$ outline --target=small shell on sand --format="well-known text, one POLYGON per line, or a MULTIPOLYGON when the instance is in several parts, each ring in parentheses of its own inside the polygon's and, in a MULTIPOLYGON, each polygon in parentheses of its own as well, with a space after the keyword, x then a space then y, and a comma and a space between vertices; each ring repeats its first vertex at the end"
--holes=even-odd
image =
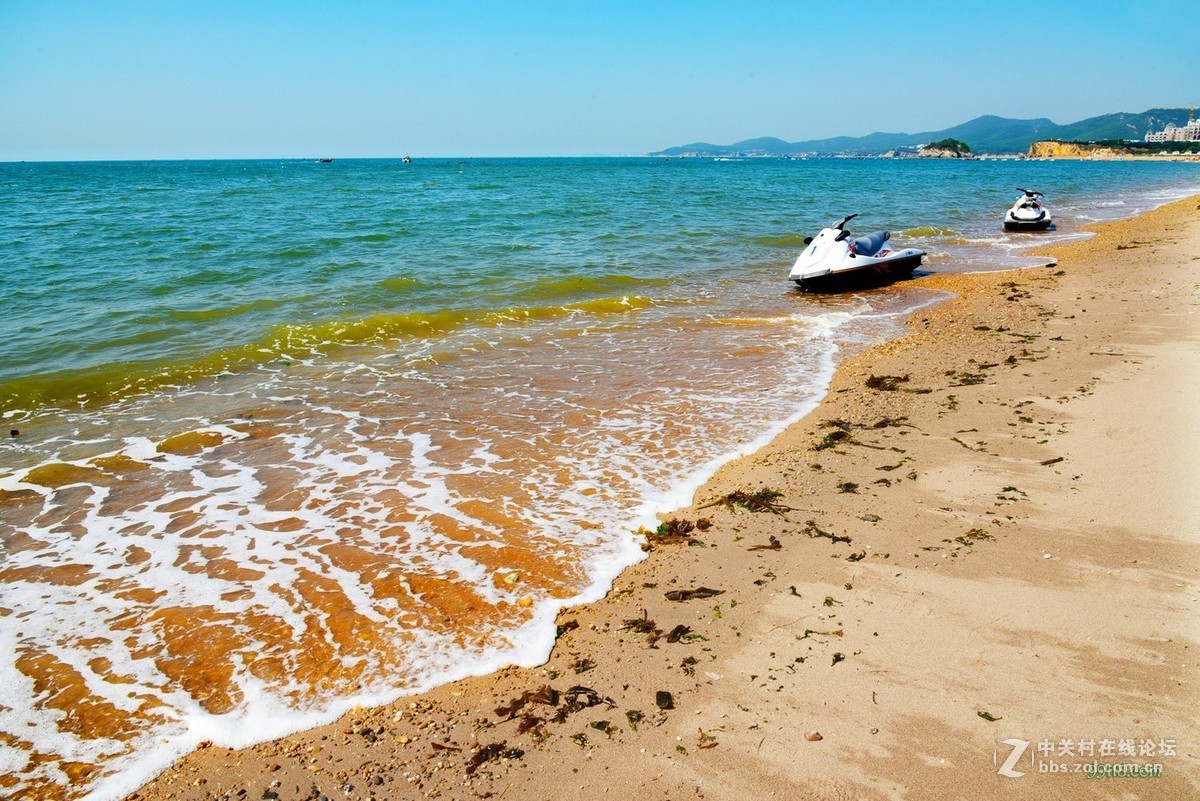
POLYGON ((823 740, 823 736, 819 732, 815 731, 806 732, 804 736, 807 741, 818 741, 823 740))

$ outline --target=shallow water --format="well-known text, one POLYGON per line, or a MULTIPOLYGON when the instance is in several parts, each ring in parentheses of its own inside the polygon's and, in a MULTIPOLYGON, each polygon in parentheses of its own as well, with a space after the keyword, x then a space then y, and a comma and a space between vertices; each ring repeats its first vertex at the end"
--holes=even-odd
POLYGON ((1085 221, 1125 216, 1200 189, 1196 165, 1058 162, 589 160, 234 162, 0 165, 0 255, 13 301, 0 327, 0 412, 17 435, 0 446, 0 771, 10 792, 118 795, 205 739, 236 746, 315 724, 356 703, 375 703, 464 675, 545 658, 558 607, 596 596, 640 553, 633 531, 682 503, 718 463, 751 449, 817 403, 840 353, 894 334, 908 311, 941 296, 906 284, 831 297, 799 294, 785 280, 806 235, 848 212, 930 251, 930 270, 990 269, 1027 263, 1020 248, 1073 237, 1085 221), (1048 235, 1005 234, 998 223, 1017 185, 1042 189, 1059 222, 1048 235))

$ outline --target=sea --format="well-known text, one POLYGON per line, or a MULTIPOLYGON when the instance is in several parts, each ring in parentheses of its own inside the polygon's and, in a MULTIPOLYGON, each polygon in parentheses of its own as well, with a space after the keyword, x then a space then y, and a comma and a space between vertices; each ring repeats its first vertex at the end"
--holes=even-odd
POLYGON ((1150 162, 767 159, 635 158, 181 161, 0 164, 0 265, 6 301, 0 324, 0 795, 112 799, 132 790, 204 741, 236 748, 327 722, 352 707, 377 705, 470 675, 544 661, 553 643, 558 610, 602 597, 622 570, 642 558, 640 531, 684 505, 721 464, 754 450, 816 406, 840 358, 899 333, 908 314, 948 297, 914 282, 834 294, 801 293, 786 277, 807 236, 849 213, 855 233, 888 228, 893 242, 928 250, 922 273, 991 270, 1045 264, 1026 250, 1088 235, 1080 229, 1200 192, 1200 164, 1150 162), (1003 232, 1000 219, 1020 187, 1044 192, 1057 228, 1041 234, 1003 232))

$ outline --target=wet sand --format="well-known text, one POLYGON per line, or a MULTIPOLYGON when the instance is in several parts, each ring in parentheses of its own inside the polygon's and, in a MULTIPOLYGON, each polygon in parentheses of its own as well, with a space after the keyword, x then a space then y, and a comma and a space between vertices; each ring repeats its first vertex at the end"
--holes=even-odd
POLYGON ((1187 798, 1200 796, 1197 666, 1200 650, 1200 323, 1200 198, 1190 198, 1128 221, 1099 225, 1095 239, 1054 249, 1058 265, 1013 272, 919 278, 917 284, 954 291, 956 300, 915 313, 908 334, 843 362, 823 405, 764 449, 723 469, 665 529, 676 537, 651 537, 649 559, 623 573, 605 600, 560 615, 560 638, 548 664, 467 680, 246 751, 202 747, 130 798, 197 798, 558 798, 717 799, 1187 798), (1090 779, 1083 765, 1162 765, 1159 777, 1090 779))

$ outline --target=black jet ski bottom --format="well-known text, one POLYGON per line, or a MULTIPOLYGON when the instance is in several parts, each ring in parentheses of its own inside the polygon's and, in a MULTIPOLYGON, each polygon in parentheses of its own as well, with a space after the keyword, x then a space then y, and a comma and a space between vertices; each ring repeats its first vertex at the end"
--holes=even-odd
POLYGON ((882 286, 909 277, 914 270, 920 266, 923 253, 909 257, 850 270, 844 270, 819 276, 796 280, 798 287, 804 291, 821 292, 841 291, 851 289, 864 289, 882 286))
POLYGON ((1046 230, 1053 222, 1049 219, 1044 218, 1039 220, 1026 222, 1022 221, 1005 220, 1004 227, 1007 230, 1046 230))

